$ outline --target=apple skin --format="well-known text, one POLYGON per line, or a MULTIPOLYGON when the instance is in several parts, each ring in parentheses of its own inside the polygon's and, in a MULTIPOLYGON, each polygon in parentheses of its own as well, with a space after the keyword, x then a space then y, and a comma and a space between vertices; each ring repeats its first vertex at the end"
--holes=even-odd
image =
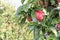
POLYGON ((35 10, 36 19, 40 21, 42 21, 44 19, 44 15, 45 16, 43 11, 41 10, 35 10))
POLYGON ((60 22, 56 24, 56 27, 59 32, 60 30, 60 22))
POLYGON ((32 20, 33 19, 29 16, 27 16, 27 19, 30 23, 32 20))
POLYGON ((57 0, 58 3, 60 3, 60 0, 57 0))

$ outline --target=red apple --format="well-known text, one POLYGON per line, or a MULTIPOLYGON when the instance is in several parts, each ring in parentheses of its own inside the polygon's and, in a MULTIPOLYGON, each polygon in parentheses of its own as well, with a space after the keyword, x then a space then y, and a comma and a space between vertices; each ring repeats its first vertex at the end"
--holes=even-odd
POLYGON ((32 19, 30 16, 27 16, 27 19, 29 22, 33 20, 32 19))
POLYGON ((44 18, 44 12, 41 10, 35 10, 36 18, 37 20, 42 21, 44 18))
POLYGON ((57 0, 58 3, 60 3, 60 0, 57 0))
POLYGON ((60 22, 56 24, 56 27, 59 32, 60 30, 60 22))

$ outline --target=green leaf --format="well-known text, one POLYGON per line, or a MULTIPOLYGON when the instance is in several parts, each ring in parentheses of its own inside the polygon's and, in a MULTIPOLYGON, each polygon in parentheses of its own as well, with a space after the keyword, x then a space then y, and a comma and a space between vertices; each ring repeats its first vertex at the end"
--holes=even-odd
POLYGON ((31 13, 31 17, 34 18, 35 16, 34 10, 32 10, 31 13))
POLYGON ((53 19, 51 24, 55 24, 59 22, 60 22, 60 19, 58 18, 54 18, 56 19, 53 19))
POLYGON ((25 4, 24 6, 23 4, 22 11, 23 9, 26 13, 27 12, 29 8, 30 8, 32 4, 25 4))
POLYGON ((29 8, 30 8, 32 4, 25 4, 19 7, 18 8, 16 14, 17 15, 22 14, 22 12, 27 12, 29 8))
POLYGON ((60 31, 58 31, 58 37, 60 37, 60 31))
POLYGON ((35 3, 39 1, 40 0, 28 0, 28 3, 35 3))
POLYGON ((2 11, 4 10, 0 9, 0 14, 4 12, 2 11))
POLYGON ((23 4, 25 0, 21 0, 22 5, 23 4))
POLYGON ((23 26, 24 22, 25 24, 26 18, 25 16, 24 19, 23 17, 20 23, 21 26, 23 26))
POLYGON ((33 3, 40 1, 38 0, 32 0, 32 2, 35 2, 33 3))
POLYGON ((22 7, 21 5, 20 8, 19 6, 15 15, 17 15, 17 17, 20 13, 21 15, 22 7))
POLYGON ((60 18, 58 18, 57 21, 60 22, 60 18))
POLYGON ((28 33, 30 33, 34 30, 34 26, 30 26, 27 28, 31 31, 28 33))
POLYGON ((40 29, 35 26, 34 29, 34 40, 39 40, 39 37, 40 29))
POLYGON ((57 32, 55 28, 56 27, 50 27, 50 29, 55 35, 57 38, 57 32))
POLYGON ((53 5, 55 4, 55 0, 50 0, 52 6, 53 5))

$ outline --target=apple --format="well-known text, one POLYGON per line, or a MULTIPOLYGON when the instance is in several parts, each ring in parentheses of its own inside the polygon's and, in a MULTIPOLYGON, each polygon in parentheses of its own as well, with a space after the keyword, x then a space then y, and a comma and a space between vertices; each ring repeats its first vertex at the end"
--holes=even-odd
POLYGON ((35 10, 36 19, 40 21, 42 21, 44 19, 44 15, 45 16, 43 11, 41 10, 35 10))
POLYGON ((60 22, 56 24, 56 27, 59 32, 60 30, 60 22))
POLYGON ((32 19, 30 16, 27 16, 27 19, 29 22, 33 20, 32 19))
POLYGON ((60 0, 57 0, 58 3, 60 3, 60 0))

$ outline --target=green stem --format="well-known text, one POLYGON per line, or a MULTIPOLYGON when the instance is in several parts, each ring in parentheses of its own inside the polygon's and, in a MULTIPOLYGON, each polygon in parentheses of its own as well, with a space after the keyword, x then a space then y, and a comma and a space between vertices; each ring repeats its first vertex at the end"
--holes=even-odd
POLYGON ((34 30, 34 40, 39 40, 39 28, 35 27, 34 30))

